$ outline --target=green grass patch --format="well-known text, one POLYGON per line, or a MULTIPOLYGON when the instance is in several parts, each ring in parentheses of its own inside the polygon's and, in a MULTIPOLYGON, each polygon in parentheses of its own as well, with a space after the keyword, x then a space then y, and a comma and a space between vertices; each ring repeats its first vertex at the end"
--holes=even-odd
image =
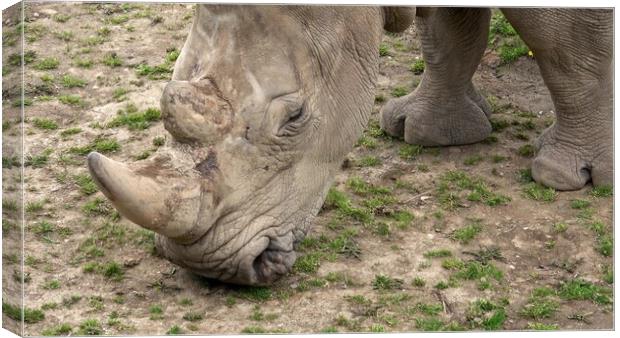
POLYGON ((176 325, 173 325, 166 333, 166 335, 176 335, 183 334, 183 332, 180 326, 176 325))
POLYGON ((119 15, 113 16, 108 18, 107 21, 111 24, 116 25, 120 25, 129 21, 130 18, 129 15, 125 14, 121 14, 119 15))
POLYGON ((405 87, 401 86, 397 86, 392 89, 391 94, 394 97, 401 97, 406 95, 409 93, 409 89, 405 87))
POLYGON ((48 130, 54 130, 58 129, 58 124, 54 121, 50 119, 46 118, 34 118, 32 122, 35 127, 39 129, 48 130))
POLYGON ((118 151, 120 148, 120 144, 116 140, 102 137, 98 137, 87 145, 79 147, 71 147, 69 150, 70 153, 78 155, 86 155, 91 152, 95 151, 106 154, 107 153, 112 153, 118 151))
POLYGON ((612 289, 607 287, 598 286, 582 279, 572 279, 561 284, 557 293, 560 298, 567 300, 589 300, 597 304, 603 305, 612 303, 611 294, 612 296, 612 289))
POLYGON ((347 217, 361 222, 365 224, 370 223, 373 219, 372 214, 368 210, 360 208, 354 206, 349 198, 344 193, 337 190, 333 188, 331 188, 328 193, 324 204, 324 208, 329 209, 336 209, 339 216, 342 217, 347 217))
POLYGON ((269 332, 265 329, 259 326, 249 326, 242 329, 241 333, 248 334, 264 334, 269 332))
POLYGON ((415 61, 410 65, 409 70, 414 73, 414 74, 419 75, 423 73, 425 69, 425 63, 423 59, 420 59, 415 61))
POLYGON ((357 161, 358 166, 363 167, 373 167, 378 166, 382 164, 382 161, 376 156, 368 155, 361 158, 357 161))
POLYGON ((378 274, 373 281, 372 284, 373 289, 378 290, 391 290, 400 289, 404 283, 403 280, 395 278, 382 274, 378 274))
POLYGON ((163 318, 163 309, 161 305, 156 304, 149 307, 149 319, 152 320, 158 320, 163 318))
POLYGON ((527 144, 522 146, 517 149, 517 152, 520 156, 530 158, 534 156, 535 154, 535 150, 534 146, 530 144, 527 144))
POLYGON ((492 131, 495 132, 500 132, 509 127, 510 126, 510 122, 504 119, 494 118, 490 119, 490 121, 492 127, 492 131))
POLYGON ((503 14, 499 12, 492 14, 490 26, 490 33, 489 31, 490 37, 497 35, 503 37, 516 36, 517 34, 516 30, 513 28, 503 14))
POLYGON ((240 287, 237 292, 236 295, 240 298, 255 302, 264 302, 269 300, 273 298, 273 293, 271 289, 267 287, 257 287, 247 286, 245 287, 240 287))
POLYGON ((52 149, 47 149, 45 150, 39 154, 33 155, 27 155, 25 161, 24 165, 27 166, 25 167, 30 166, 34 168, 41 168, 47 165, 49 158, 53 151, 52 149))
POLYGON ((415 320, 416 328, 420 329, 422 331, 441 331, 445 327, 445 323, 441 320, 433 317, 434 318, 416 318, 415 320))
POLYGON ((480 280, 483 278, 489 279, 490 278, 494 279, 498 281, 503 278, 503 272, 493 265, 489 263, 485 264, 475 261, 467 261, 453 276, 458 279, 467 280, 480 280))
POLYGON ((574 199, 576 200, 572 200, 570 203, 571 208, 576 209, 583 209, 587 208, 591 206, 591 202, 587 201, 588 200, 574 199))
POLYGON ((84 80, 75 76, 67 74, 62 77, 62 85, 67 88, 83 87, 87 85, 87 81, 84 80))
POLYGON ((387 187, 373 185, 366 182, 362 179, 358 177, 350 177, 346 183, 347 187, 352 190, 355 194, 363 196, 367 196, 368 195, 372 196, 383 195, 387 195, 391 193, 391 189, 387 187))
POLYGON ((395 226, 401 230, 406 229, 410 226, 415 217, 414 216, 414 215, 409 212, 400 210, 402 211, 395 211, 391 213, 390 213, 389 217, 392 218, 395 222, 395 226))
POLYGON ((551 202, 555 201, 557 197, 557 193, 556 190, 550 187, 546 187, 538 183, 533 182, 528 184, 524 186, 523 191, 524 195, 528 198, 536 201, 551 202))
POLYGON ((504 205, 511 201, 509 197, 491 191, 483 179, 467 175, 465 172, 458 170, 447 172, 440 176, 439 183, 437 190, 438 199, 443 207, 450 210, 458 207, 462 207, 461 196, 463 192, 467 193, 466 197, 468 201, 481 202, 490 206, 495 206, 504 205))
POLYGON ((68 335, 73 332, 72 331, 73 329, 71 325, 66 323, 63 323, 58 325, 51 328, 46 329, 41 332, 41 335, 46 336, 64 336, 68 335))
POLYGON ((613 237, 609 234, 603 234, 597 238, 597 242, 596 249, 600 254, 606 257, 611 257, 613 253, 613 237))
POLYGON ((165 137, 159 136, 154 138, 153 137, 152 145, 156 147, 160 147, 164 145, 165 143, 165 137))
POLYGON ((377 146, 377 140, 371 137, 364 135, 363 134, 357 142, 356 145, 359 146, 369 149, 375 149, 377 146))
POLYGON ((52 18, 53 20, 60 23, 64 23, 68 21, 71 17, 69 14, 59 13, 55 14, 54 14, 52 18))
POLYGON ((450 257, 452 256, 452 252, 450 250, 446 249, 439 249, 437 250, 431 250, 424 253, 423 256, 426 258, 441 258, 450 257))
POLYGON ((553 230, 558 233, 562 233, 567 231, 568 227, 568 225, 567 224, 563 222, 561 222, 553 224, 553 230))
POLYGON ((104 333, 103 330, 101 323, 96 319, 85 319, 87 320, 82 321, 79 326, 79 335, 101 335, 104 333))
POLYGON ((130 91, 128 89, 121 87, 117 87, 119 88, 115 88, 113 92, 113 98, 118 102, 125 101, 127 98, 126 94, 130 91))
POLYGON ((200 313, 191 311, 189 312, 188 312, 183 315, 183 319, 187 320, 189 322, 196 322, 201 320, 205 317, 200 313))
POLYGON ((424 278, 417 276, 419 277, 414 277, 414 279, 412 281, 412 286, 419 288, 421 288, 425 286, 426 284, 426 282, 424 278))
POLYGON ((46 281, 42 286, 42 288, 48 290, 52 290, 59 289, 61 285, 59 280, 53 279, 52 280, 46 281))
POLYGON ((469 244, 483 229, 482 224, 476 220, 470 224, 461 228, 455 230, 450 234, 450 238, 463 244, 469 244))
POLYGON ((461 260, 457 258, 451 258, 453 257, 445 259, 441 262, 441 266, 445 269, 450 270, 458 270, 463 268, 465 263, 461 260))
POLYGON ((135 71, 138 76, 146 76, 148 79, 153 80, 169 79, 173 69, 169 63, 159 64, 161 65, 152 66, 143 63, 136 66, 135 71))
POLYGON ((590 190, 590 195, 594 197, 605 198, 613 196, 613 186, 609 185, 601 185, 599 186, 593 187, 591 191, 590 190))
POLYGON ((112 209, 110 205, 103 199, 99 197, 95 197, 92 201, 87 202, 82 208, 82 210, 86 215, 91 216, 105 216, 110 214, 112 209))
POLYGON ((80 68, 91 69, 94 64, 93 60, 84 58, 78 58, 74 59, 74 65, 80 68))
POLYGON ((121 126, 125 126, 131 130, 144 130, 151 126, 153 122, 160 120, 161 116, 161 112, 156 108, 148 108, 142 112, 138 112, 134 104, 128 104, 124 110, 123 109, 119 110, 116 117, 105 126, 108 128, 112 128, 121 126))
POLYGON ((50 58, 46 58, 42 59, 33 66, 37 70, 51 70, 55 69, 59 66, 60 62, 57 58, 51 57, 50 58))
POLYGON ((12 102, 12 106, 15 107, 27 106, 31 106, 33 104, 33 100, 29 98, 19 98, 12 102))
POLYGON ((500 59, 502 64, 507 64, 515 61, 521 57, 527 55, 530 50, 520 38, 515 38, 509 41, 505 41, 498 49, 500 59))
POLYGON ((526 305, 520 310, 519 314, 524 317, 537 320, 552 317, 557 311, 559 307, 559 303, 549 297, 555 296, 555 291, 547 287, 539 287, 534 289, 526 305))
POLYGON ((520 169, 518 172, 518 181, 523 184, 528 183, 534 182, 530 168, 526 168, 528 169, 520 169))
POLYGON ((559 328, 558 324, 548 324, 536 322, 534 323, 528 323, 527 328, 527 330, 546 331, 558 330, 559 328))
POLYGON ((58 100, 62 103, 67 105, 76 106, 82 107, 85 106, 85 103, 79 95, 60 95, 59 97, 58 95, 58 100))
POLYGON ((422 153, 423 149, 423 146, 419 145, 414 145, 406 144, 402 146, 399 149, 398 153, 400 158, 404 160, 413 160, 422 153))
POLYGON ((123 61, 122 60, 116 53, 112 52, 112 53, 107 54, 103 57, 102 62, 105 65, 112 68, 119 67, 123 65, 123 61))
POLYGON ((298 258, 295 262, 293 266, 293 271, 298 272, 308 273, 309 274, 313 274, 317 272, 320 266, 321 262, 321 253, 310 253, 305 255, 298 258))
POLYGON ((476 328, 479 327, 485 330, 492 331, 501 329, 507 317, 504 307, 500 304, 498 304, 486 299, 479 299, 472 302, 466 313, 466 319, 472 328, 476 328))
POLYGON ((60 135, 63 137, 67 137, 81 133, 83 131, 81 128, 77 127, 72 127, 74 128, 69 128, 62 131, 61 131, 60 135))
POLYGON ((603 276, 602 277, 603 281, 609 284, 613 284, 614 282, 614 277, 613 266, 608 265, 604 265, 602 269, 603 276))
POLYGON ((66 42, 73 40, 74 36, 74 35, 72 32, 68 31, 56 31, 58 32, 54 32, 54 36, 59 39, 66 42))
POLYGON ((29 213, 35 213, 43 210, 44 206, 47 201, 46 199, 41 199, 43 200, 27 202, 25 206, 25 211, 29 213))
POLYGON ((45 317, 44 312, 38 309, 24 308, 23 311, 20 307, 4 302, 2 304, 2 312, 12 319, 21 322, 23 313, 23 319, 25 323, 31 324, 36 323, 42 321, 45 317))
POLYGON ((101 275, 111 280, 116 281, 120 281, 124 279, 124 270, 122 266, 118 263, 114 261, 110 261, 102 264, 100 263, 88 263, 82 267, 85 273, 96 273, 101 275))
POLYGON ((387 56, 390 55, 389 47, 387 44, 383 43, 381 43, 379 47, 379 55, 383 57, 383 56, 387 56))

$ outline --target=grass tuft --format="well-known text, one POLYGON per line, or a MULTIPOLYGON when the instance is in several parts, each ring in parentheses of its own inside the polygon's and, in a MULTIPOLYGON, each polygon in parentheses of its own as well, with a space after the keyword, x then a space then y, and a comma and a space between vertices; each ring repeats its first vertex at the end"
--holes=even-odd
POLYGON ((375 276, 375 278, 372 283, 372 287, 376 290, 391 290, 400 289, 404 283, 403 280, 390 277, 391 276, 380 274, 375 276))
POLYGON ((563 299, 568 300, 589 300, 598 304, 611 304, 612 302, 611 296, 613 291, 607 287, 598 286, 588 281, 581 279, 574 279, 562 283, 558 291, 558 296, 563 299))
POLYGON ((523 189, 524 194, 528 198, 536 201, 551 202, 555 201, 557 194, 556 190, 550 187, 546 187, 538 183, 533 182, 526 185, 523 189))
POLYGON ((37 70, 51 70, 55 69, 59 66, 60 62, 57 58, 51 57, 50 58, 46 58, 42 59, 33 66, 37 70))

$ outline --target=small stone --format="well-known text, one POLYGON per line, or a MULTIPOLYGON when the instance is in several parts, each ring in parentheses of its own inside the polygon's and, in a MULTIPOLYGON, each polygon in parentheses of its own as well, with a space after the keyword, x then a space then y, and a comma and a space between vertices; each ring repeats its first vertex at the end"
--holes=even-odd
POLYGON ((425 201, 431 198, 431 196, 422 196, 419 198, 423 201, 425 201))
POLYGON ((139 264, 140 263, 140 259, 128 259, 123 262, 123 265, 126 267, 133 267, 139 264))

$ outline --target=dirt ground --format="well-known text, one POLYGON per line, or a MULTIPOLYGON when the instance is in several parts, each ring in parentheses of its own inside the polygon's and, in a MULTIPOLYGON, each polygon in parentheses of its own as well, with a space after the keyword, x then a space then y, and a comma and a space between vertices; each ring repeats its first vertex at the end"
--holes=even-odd
POLYGON ((88 179, 84 154, 95 148, 124 163, 150 156, 167 136, 159 119, 123 124, 116 117, 120 109, 138 116, 149 108, 158 108, 159 98, 191 24, 194 5, 126 5, 27 3, 25 38, 25 123, 19 122, 20 104, 19 28, 16 18, 7 11, 3 16, 3 142, 3 327, 17 331, 15 308, 19 312, 21 286, 25 288, 26 323, 24 335, 67 335, 72 334, 139 335, 236 333, 389 332, 452 330, 613 329, 612 192, 589 186, 577 192, 556 192, 532 184, 526 170, 532 160, 529 145, 554 119, 553 107, 533 57, 524 56, 506 63, 492 40, 474 81, 494 108, 494 136, 481 144, 440 148, 414 148, 377 130, 378 111, 387 100, 415 87, 422 75, 410 68, 421 56, 415 25, 403 34, 386 35, 382 47, 381 68, 376 103, 368 129, 339 172, 331 195, 347 199, 354 214, 329 200, 300 250, 301 256, 293 272, 269 288, 236 287, 196 277, 154 254, 152 234, 119 217, 88 179), (25 277, 21 278, 19 215, 19 134, 22 124, 25 132, 25 277))

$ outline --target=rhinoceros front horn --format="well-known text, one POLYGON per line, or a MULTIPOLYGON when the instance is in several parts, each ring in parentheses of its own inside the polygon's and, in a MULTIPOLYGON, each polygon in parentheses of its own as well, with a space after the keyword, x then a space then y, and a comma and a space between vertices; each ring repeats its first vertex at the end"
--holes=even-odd
POLYGON ((198 225, 198 214, 201 204, 201 185, 196 182, 191 182, 161 168, 156 165, 148 166, 133 170, 126 165, 112 160, 96 152, 88 154, 88 164, 91 175, 102 192, 111 202, 120 214, 137 224, 181 243, 189 243, 195 241, 203 232, 198 225))

